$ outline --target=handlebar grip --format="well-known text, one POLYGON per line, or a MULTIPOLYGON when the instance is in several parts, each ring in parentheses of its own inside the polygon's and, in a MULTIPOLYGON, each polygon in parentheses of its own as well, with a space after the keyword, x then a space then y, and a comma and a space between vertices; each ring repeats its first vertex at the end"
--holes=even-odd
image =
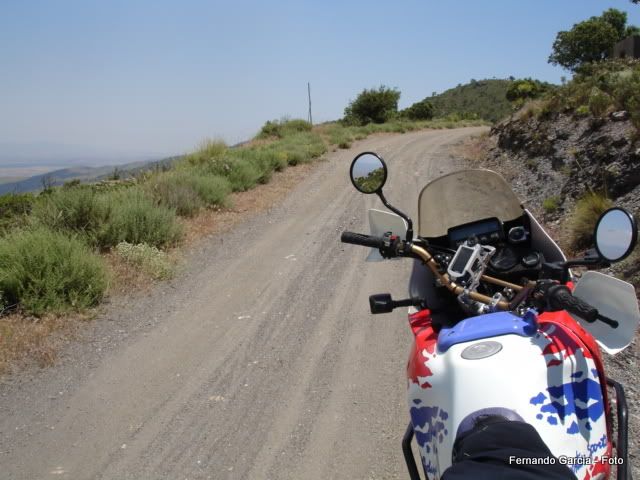
POLYGON ((568 287, 561 285, 555 285, 548 290, 549 302, 552 307, 559 309, 563 309, 580 317, 586 321, 592 323, 598 319, 599 315, 598 310, 582 300, 572 295, 568 287))
POLYGON ((344 231, 341 236, 341 242, 370 247, 375 248, 382 248, 384 245, 384 240, 381 238, 353 232, 344 231))

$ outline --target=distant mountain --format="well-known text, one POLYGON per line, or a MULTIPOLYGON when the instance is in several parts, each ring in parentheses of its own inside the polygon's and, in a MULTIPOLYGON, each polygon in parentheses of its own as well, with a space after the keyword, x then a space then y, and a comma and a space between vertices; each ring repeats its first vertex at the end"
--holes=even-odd
POLYGON ((492 122, 496 122, 508 116, 512 111, 512 106, 506 98, 506 91, 512 80, 504 79, 487 79, 478 81, 473 80, 469 83, 452 88, 434 96, 427 97, 428 101, 433 104, 435 117, 444 117, 454 114, 465 116, 474 114, 478 117, 492 122))
POLYGON ((62 185, 66 182, 77 179, 83 182, 99 181, 111 177, 116 168, 120 177, 125 177, 132 176, 140 172, 171 164, 181 157, 177 156, 153 161, 132 162, 124 165, 95 167, 85 167, 81 166, 56 170, 43 174, 37 175, 15 182, 0 184, 0 195, 10 193, 19 193, 32 192, 42 190, 45 184, 49 186, 58 186, 62 185))
POLYGON ((127 152, 114 149, 77 145, 72 145, 50 142, 31 142, 27 143, 11 142, 0 142, 0 165, 7 167, 48 166, 58 166, 62 167, 77 166, 98 166, 149 160, 155 158, 160 158, 164 155, 154 152, 127 152))

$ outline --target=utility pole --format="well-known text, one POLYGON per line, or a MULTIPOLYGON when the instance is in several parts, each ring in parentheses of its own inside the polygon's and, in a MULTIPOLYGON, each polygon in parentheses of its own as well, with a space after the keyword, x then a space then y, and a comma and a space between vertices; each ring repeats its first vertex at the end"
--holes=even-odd
POLYGON ((309 106, 308 115, 308 119, 309 123, 313 125, 312 114, 311 97, 310 88, 310 84, 308 81, 308 102, 309 106))

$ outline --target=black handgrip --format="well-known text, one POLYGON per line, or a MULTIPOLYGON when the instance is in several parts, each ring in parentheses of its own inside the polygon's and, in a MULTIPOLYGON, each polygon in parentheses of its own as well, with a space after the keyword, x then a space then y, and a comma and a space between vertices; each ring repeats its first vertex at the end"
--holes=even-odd
POLYGON ((384 240, 383 238, 366 235, 353 232, 346 231, 341 234, 341 242, 370 247, 375 248, 382 248, 384 245, 384 240))
POLYGON ((578 316, 584 320, 591 323, 595 322, 599 316, 598 310, 587 303, 578 298, 573 296, 569 288, 563 285, 555 285, 550 287, 547 293, 550 306, 555 309, 563 309, 578 316))

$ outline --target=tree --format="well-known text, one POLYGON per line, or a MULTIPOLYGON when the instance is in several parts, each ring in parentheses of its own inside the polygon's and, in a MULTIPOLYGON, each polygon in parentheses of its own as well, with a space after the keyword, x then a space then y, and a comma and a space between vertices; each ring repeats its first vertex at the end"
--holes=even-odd
POLYGON ((349 124, 360 125, 365 125, 369 123, 383 123, 389 120, 397 114, 397 107, 401 93, 398 89, 381 86, 377 89, 365 89, 345 108, 344 115, 344 121, 349 124))
POLYGON ((550 64, 559 65, 565 68, 574 71, 583 64, 602 60, 608 57, 614 45, 631 33, 638 32, 637 26, 626 26, 627 14, 616 9, 609 9, 599 17, 594 17, 574 25, 570 31, 561 31, 557 35, 552 48, 552 52, 548 60, 550 64))
POLYGON ((428 101, 428 98, 426 98, 421 101, 415 103, 406 109, 401 112, 402 116, 403 116, 412 120, 429 120, 433 118, 434 114, 434 109, 433 104, 428 101))

